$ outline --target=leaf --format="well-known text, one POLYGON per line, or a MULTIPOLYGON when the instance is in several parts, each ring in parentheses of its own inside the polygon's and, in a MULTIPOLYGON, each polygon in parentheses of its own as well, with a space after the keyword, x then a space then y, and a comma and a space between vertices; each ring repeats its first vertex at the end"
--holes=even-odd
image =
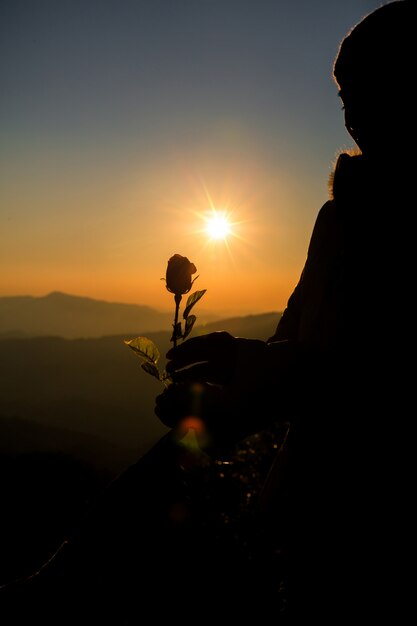
POLYGON ((173 325, 173 333, 170 341, 175 341, 176 339, 180 339, 183 337, 182 333, 181 322, 179 322, 175 325, 173 325))
POLYGON ((134 339, 130 340, 125 340, 124 343, 130 347, 139 357, 150 363, 155 364, 157 363, 160 357, 160 353, 155 343, 151 340, 146 337, 139 336, 134 339))
POLYGON ((197 319, 195 315, 189 315, 186 320, 184 333, 183 338, 184 339, 189 335, 193 327, 196 320, 197 319))
POLYGON ((148 361, 144 361, 141 365, 141 366, 146 372, 155 377, 159 380, 161 380, 161 376, 158 367, 153 363, 148 361))
POLYGON ((185 319, 187 319, 190 312, 193 307, 202 297, 205 293, 206 289, 198 291, 197 291, 190 295, 187 300, 185 310, 184 308, 183 317, 185 319))

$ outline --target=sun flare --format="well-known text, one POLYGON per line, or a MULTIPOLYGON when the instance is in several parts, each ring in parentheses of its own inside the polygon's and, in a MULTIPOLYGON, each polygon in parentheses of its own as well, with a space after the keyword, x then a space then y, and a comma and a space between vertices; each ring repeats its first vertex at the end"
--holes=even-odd
POLYGON ((242 252, 243 246, 247 245, 247 240, 245 236, 245 227, 247 233, 247 222, 245 210, 241 203, 236 207, 230 208, 230 200, 226 203, 223 201, 218 207, 213 201, 207 189, 205 189, 205 200, 206 208, 193 211, 196 220, 193 224, 189 234, 198 235, 198 240, 202 248, 215 255, 218 260, 221 255, 227 255, 232 263, 235 262, 233 255, 238 252, 242 252))
POLYGON ((207 234, 213 239, 217 240, 226 239, 231 232, 231 225, 226 215, 220 213, 216 213, 207 220, 206 229, 207 234))

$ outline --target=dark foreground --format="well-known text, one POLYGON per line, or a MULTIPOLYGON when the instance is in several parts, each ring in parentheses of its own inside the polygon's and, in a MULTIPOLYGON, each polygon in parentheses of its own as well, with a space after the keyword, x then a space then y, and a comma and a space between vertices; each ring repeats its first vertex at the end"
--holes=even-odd
POLYGON ((285 553, 282 549, 276 499, 270 498, 265 487, 271 465, 285 435, 285 428, 256 435, 244 441, 229 454, 217 458, 209 457, 191 444, 175 441, 169 436, 163 437, 157 445, 107 486, 85 514, 74 521, 66 539, 36 574, 7 582, 0 590, 1 623, 8 626, 40 620, 44 624, 140 624, 144 615, 153 615, 153 619, 178 617, 184 623, 210 619, 243 619, 249 615, 270 617, 282 624, 288 612, 288 592, 286 585, 285 553))

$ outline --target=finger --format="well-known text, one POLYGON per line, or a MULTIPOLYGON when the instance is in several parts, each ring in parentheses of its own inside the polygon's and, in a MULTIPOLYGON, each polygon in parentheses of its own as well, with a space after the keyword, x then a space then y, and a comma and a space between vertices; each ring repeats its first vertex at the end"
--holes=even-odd
POLYGON ((206 356, 210 339, 208 335, 204 335, 190 338, 174 347, 169 350, 166 355, 167 359, 174 359, 180 361, 193 361, 197 354, 200 360, 207 360, 206 356))
POLYGON ((175 363, 174 368, 178 369, 197 362, 209 361, 216 357, 222 358, 223 356, 230 355, 235 351, 235 339, 228 333, 224 331, 220 331, 196 337, 192 337, 175 347, 170 349, 166 355, 167 359, 171 360, 175 363))
POLYGON ((231 372, 229 367, 215 365, 209 362, 203 362, 178 370, 173 371, 171 375, 174 382, 177 383, 205 382, 215 384, 225 384, 230 381, 231 376, 231 372))

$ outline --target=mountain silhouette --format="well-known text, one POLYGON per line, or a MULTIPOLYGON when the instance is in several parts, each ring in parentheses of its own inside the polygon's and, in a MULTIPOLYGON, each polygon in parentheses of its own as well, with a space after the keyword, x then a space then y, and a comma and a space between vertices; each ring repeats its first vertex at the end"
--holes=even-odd
POLYGON ((96 337, 126 333, 142 334, 169 328, 172 323, 172 313, 162 312, 148 306, 104 301, 57 292, 53 292, 43 297, 23 296, 0 297, 0 336, 59 336, 67 338, 96 337))

